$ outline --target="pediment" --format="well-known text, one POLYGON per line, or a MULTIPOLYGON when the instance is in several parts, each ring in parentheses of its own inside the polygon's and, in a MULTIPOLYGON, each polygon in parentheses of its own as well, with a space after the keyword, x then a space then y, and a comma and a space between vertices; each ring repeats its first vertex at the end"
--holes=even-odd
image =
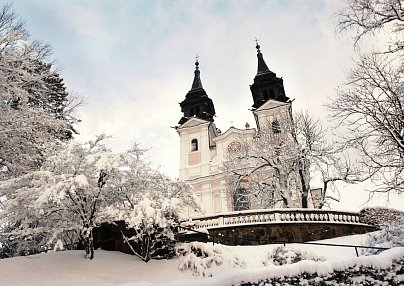
POLYGON ((286 102, 279 101, 272 99, 271 99, 267 101, 266 102, 254 111, 258 112, 262 111, 276 108, 282 106, 289 105, 289 103, 284 103, 286 102))
POLYGON ((184 123, 179 126, 178 127, 177 129, 191 128, 197 126, 198 126, 202 124, 208 124, 211 122, 195 117, 191 117, 184 123))

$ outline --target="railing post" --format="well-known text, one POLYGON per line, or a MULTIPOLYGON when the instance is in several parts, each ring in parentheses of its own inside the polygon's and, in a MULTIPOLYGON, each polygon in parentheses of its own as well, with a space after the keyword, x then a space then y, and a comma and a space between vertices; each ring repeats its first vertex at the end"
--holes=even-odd
POLYGON ((222 216, 224 215, 220 216, 219 220, 219 224, 218 222, 219 226, 224 226, 224 216, 222 216))

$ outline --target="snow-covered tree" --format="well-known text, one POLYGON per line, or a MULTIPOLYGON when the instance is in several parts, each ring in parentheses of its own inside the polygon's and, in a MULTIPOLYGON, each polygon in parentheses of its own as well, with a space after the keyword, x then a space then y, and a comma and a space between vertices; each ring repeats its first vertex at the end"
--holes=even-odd
POLYGON ((72 125, 76 120, 70 115, 76 105, 73 98, 69 96, 65 89, 63 81, 58 74, 47 61, 50 53, 50 47, 39 42, 31 40, 30 36, 23 23, 13 11, 11 5, 4 5, 0 10, 0 144, 2 152, 0 154, 0 179, 14 177, 39 168, 49 150, 58 142, 72 138, 74 131, 72 125))
POLYGON ((125 221, 129 229, 135 231, 130 235, 122 234, 125 240, 131 248, 133 252, 147 262, 151 258, 172 257, 174 254, 174 248, 181 212, 188 206, 198 209, 195 198, 189 185, 181 181, 170 179, 151 167, 141 159, 143 152, 136 144, 132 149, 126 152, 120 156, 120 166, 113 179, 112 188, 116 202, 106 209, 106 213, 110 214, 117 219, 125 221), (131 247, 131 242, 135 242, 141 249, 139 254, 135 247, 131 247))
POLYGON ((349 0, 345 9, 340 12, 339 25, 340 30, 354 30, 358 33, 355 39, 357 47, 364 35, 379 37, 379 30, 384 38, 376 38, 379 45, 383 45, 383 40, 387 37, 386 41, 381 49, 367 54, 361 54, 355 64, 354 68, 348 73, 346 83, 338 89, 337 95, 328 105, 333 117, 339 123, 348 129, 344 138, 345 145, 354 148, 359 151, 362 159, 362 165, 374 181, 375 185, 373 191, 387 192, 392 191, 402 193, 404 189, 404 85, 403 53, 404 49, 403 41, 404 35, 404 3, 399 0, 367 0, 353 1, 349 0))
POLYGON ((47 159, 40 171, 32 172, 16 178, 5 181, 0 185, 0 189, 3 200, 0 215, 0 225, 5 225, 9 231, 1 234, 9 239, 21 241, 21 248, 33 249, 24 244, 33 239, 32 244, 36 247, 44 247, 55 242, 68 232, 76 231, 84 243, 87 257, 93 258, 94 253, 92 231, 94 227, 105 219, 105 213, 102 213, 103 208, 113 200, 108 191, 106 183, 115 166, 116 158, 102 143, 104 136, 99 136, 96 140, 90 141, 85 144, 72 143, 47 159))
POLYGON ((77 236, 84 245, 87 257, 91 259, 94 255, 93 236, 93 229, 102 223, 112 223, 119 220, 125 221, 131 235, 124 237, 130 247, 131 240, 141 244, 142 253, 133 252, 146 260, 161 255, 173 255, 175 238, 177 232, 180 213, 188 205, 197 208, 196 201, 188 184, 165 177, 142 160, 143 150, 136 147, 122 154, 114 154, 102 143, 106 137, 102 135, 91 141, 82 144, 73 142, 47 159, 39 170, 0 183, 0 195, 3 199, 0 214, 0 235, 10 247, 21 249, 14 254, 25 254, 29 251, 39 251, 53 245, 58 240, 66 241, 77 236))
POLYGON ((311 191, 311 180, 316 179, 321 182, 321 190, 315 199, 315 207, 322 208, 329 199, 339 200, 329 192, 335 189, 335 182, 340 181, 348 183, 353 183, 361 180, 361 173, 340 150, 331 146, 327 139, 327 131, 322 126, 321 122, 306 112, 298 112, 292 118, 290 110, 285 109, 278 114, 277 121, 279 125, 274 127, 273 123, 261 124, 259 132, 254 140, 240 139, 241 147, 234 151, 230 151, 224 167, 228 174, 227 179, 228 187, 234 200, 240 200, 240 205, 244 204, 249 200, 254 208, 295 207, 307 208, 309 195, 311 191))

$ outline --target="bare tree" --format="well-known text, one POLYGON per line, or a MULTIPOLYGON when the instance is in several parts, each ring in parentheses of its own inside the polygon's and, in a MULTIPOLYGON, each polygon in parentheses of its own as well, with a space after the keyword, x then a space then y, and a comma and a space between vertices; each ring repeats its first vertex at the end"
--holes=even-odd
POLYGON ((375 184, 373 191, 387 192, 392 191, 403 192, 404 188, 404 101, 403 67, 404 35, 404 2, 399 0, 348 0, 346 6, 339 14, 338 30, 356 30, 355 45, 358 46, 364 35, 374 36, 381 30, 385 36, 390 36, 385 44, 386 49, 366 54, 359 55, 359 59, 355 61, 355 67, 348 73, 346 83, 337 90, 337 95, 328 106, 332 113, 334 120, 347 129, 343 137, 345 146, 353 147, 360 152, 362 165, 367 172, 367 176, 372 178, 375 184))
POLYGON ((349 30, 354 30, 356 34, 354 38, 356 44, 366 35, 370 34, 373 35, 378 31, 383 31, 383 27, 393 32, 394 38, 391 39, 386 51, 389 52, 395 52, 404 49, 403 33, 404 31, 404 4, 402 0, 346 0, 346 7, 338 13, 339 19, 337 29, 339 32, 349 30))
POLYGON ((332 113, 334 118, 346 127, 347 131, 344 137, 346 145, 358 149, 362 157, 362 163, 366 167, 369 177, 374 177, 376 185, 375 191, 394 191, 403 192, 404 188, 404 115, 404 88, 403 81, 404 75, 402 67, 397 67, 396 63, 391 61, 391 57, 376 54, 361 56, 356 66, 347 76, 348 81, 346 85, 339 89, 337 96, 328 106, 332 113))
POLYGON ((248 196, 250 205, 244 207, 255 208, 292 207, 297 207, 304 203, 301 202, 302 197, 295 196, 302 191, 298 182, 297 170, 299 169, 300 159, 299 148, 296 148, 296 143, 292 135, 292 127, 288 107, 282 109, 279 113, 276 121, 272 122, 262 122, 260 125, 260 130, 255 138, 240 138, 238 141, 239 147, 228 151, 228 158, 224 164, 224 168, 229 175, 227 179, 228 189, 232 197, 235 205, 237 205, 237 201, 245 202, 248 196))
POLYGON ((335 182, 356 183, 364 180, 364 175, 342 150, 331 145, 327 140, 328 135, 320 121, 307 112, 298 112, 292 118, 288 110, 284 110, 279 115, 276 121, 279 126, 274 126, 273 122, 261 125, 260 131, 254 139, 240 139, 240 147, 235 151, 229 151, 228 159, 224 165, 229 175, 227 179, 228 189, 234 200, 240 200, 241 204, 247 200, 251 200, 251 207, 258 208, 289 207, 300 207, 305 208, 309 207, 309 198, 311 193, 314 207, 322 208, 331 200, 339 200, 335 182), (316 194, 312 193, 311 182, 316 179, 321 185, 316 194))

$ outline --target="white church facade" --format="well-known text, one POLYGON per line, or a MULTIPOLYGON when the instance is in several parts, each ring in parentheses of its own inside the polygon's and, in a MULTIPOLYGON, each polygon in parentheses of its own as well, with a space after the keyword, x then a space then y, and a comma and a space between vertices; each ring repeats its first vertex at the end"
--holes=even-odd
MULTIPOLYGON (((227 188, 226 179, 226 173, 222 167, 228 153, 239 148, 240 141, 252 141, 259 133, 261 127, 269 122, 278 127, 281 113, 291 109, 291 101, 285 94, 282 78, 277 77, 275 73, 269 70, 265 62, 259 46, 257 43, 258 70, 253 83, 250 87, 254 103, 252 111, 257 128, 251 128, 248 124, 242 129, 231 127, 223 133, 217 128, 214 122, 215 110, 213 102, 208 96, 202 86, 198 61, 195 63, 196 67, 192 86, 185 98, 180 104, 183 115, 176 128, 180 138, 180 155, 179 178, 191 184, 194 192, 201 205, 204 214, 211 214, 222 213, 240 210, 227 188)), ((189 209, 186 215, 191 216, 196 215, 193 210, 189 209)))

